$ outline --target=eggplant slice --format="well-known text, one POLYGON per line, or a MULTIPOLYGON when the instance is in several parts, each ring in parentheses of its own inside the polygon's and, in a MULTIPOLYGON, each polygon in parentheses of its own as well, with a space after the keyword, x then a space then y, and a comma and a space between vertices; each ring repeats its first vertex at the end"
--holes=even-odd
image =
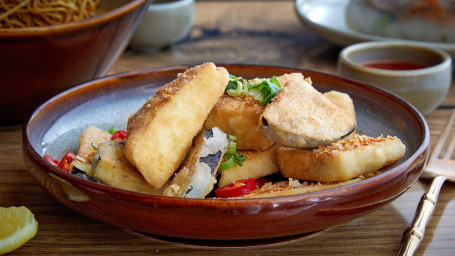
POLYGON ((262 133, 269 139, 283 146, 298 148, 315 148, 319 146, 328 145, 346 137, 355 132, 356 122, 343 109, 332 102, 325 96, 312 87, 306 80, 296 79, 288 82, 265 109, 260 119, 262 133))
POLYGON ((204 129, 198 137, 194 147, 192 149, 190 155, 180 170, 176 174, 172 180, 171 184, 165 189, 163 194, 167 196, 171 196, 187 198, 203 198, 212 191, 214 185, 217 181, 216 177, 218 170, 218 168, 228 147, 228 138, 226 134, 215 126, 213 129, 204 129))

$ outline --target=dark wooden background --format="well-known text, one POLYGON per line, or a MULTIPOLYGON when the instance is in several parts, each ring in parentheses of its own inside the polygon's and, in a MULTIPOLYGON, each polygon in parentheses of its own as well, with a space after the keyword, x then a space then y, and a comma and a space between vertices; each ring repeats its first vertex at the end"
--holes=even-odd
MULTIPOLYGON (((418 202, 431 182, 424 180, 418 181, 405 193, 395 201, 366 216, 342 225, 331 228, 311 236, 281 243, 246 248, 225 248, 187 245, 149 237, 94 220, 68 209, 53 199, 35 183, 27 171, 23 162, 21 144, 21 126, 0 128, 0 206, 15 206, 24 205, 31 209, 39 223, 39 231, 35 237, 11 255, 195 255, 396 255, 399 249, 402 233, 412 219, 418 202)), ((186 39, 162 50, 142 51, 127 49, 111 69, 110 74, 135 70, 181 64, 197 64, 203 62, 257 64, 294 67, 335 74, 337 58, 341 48, 324 41, 302 25, 294 11, 294 1, 197 1, 194 26, 186 39)), ((416 255, 455 255, 455 185, 447 182, 443 187, 435 213, 428 226, 424 241, 416 255)), ((440 108, 426 118, 431 129, 432 145, 438 136, 451 109, 455 107, 455 91, 452 85, 449 95, 440 108)))

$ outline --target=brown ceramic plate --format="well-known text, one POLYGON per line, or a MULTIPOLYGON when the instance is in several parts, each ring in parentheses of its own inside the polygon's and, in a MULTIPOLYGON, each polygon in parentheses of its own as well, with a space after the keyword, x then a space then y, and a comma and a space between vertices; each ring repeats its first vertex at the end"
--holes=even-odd
POLYGON ((314 86, 320 91, 335 90, 349 93, 354 101, 358 118, 358 133, 376 136, 381 134, 398 136, 407 147, 406 155, 394 164, 381 170, 381 174, 373 178, 343 187, 312 193, 261 199, 187 199, 148 195, 118 189, 83 180, 59 170, 46 162, 42 156, 46 153, 60 158, 68 150, 77 151, 79 134, 87 125, 93 124, 106 129, 110 127, 124 128, 129 114, 135 112, 159 87, 175 78, 178 73, 185 70, 187 66, 179 66, 125 73, 94 80, 61 93, 40 106, 25 123, 23 131, 23 146, 26 165, 34 179, 52 196, 66 206, 90 217, 125 228, 158 236, 188 239, 233 241, 290 237, 318 231, 358 218, 390 202, 402 194, 418 179, 429 151, 429 129, 423 117, 412 107, 400 99, 380 89, 358 82, 326 74, 296 69, 265 66, 239 65, 220 65, 226 67, 230 73, 245 78, 268 77, 297 71, 311 77, 314 86))

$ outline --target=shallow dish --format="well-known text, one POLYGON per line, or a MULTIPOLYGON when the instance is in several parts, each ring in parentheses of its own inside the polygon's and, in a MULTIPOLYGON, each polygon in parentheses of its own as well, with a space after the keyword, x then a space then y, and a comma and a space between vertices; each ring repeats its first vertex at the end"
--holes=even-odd
POLYGON ((445 52, 437 49, 402 41, 378 41, 374 42, 365 42, 352 45, 345 48, 340 52, 337 65, 337 73, 342 76, 378 86, 394 93, 402 97, 418 109, 421 113, 425 115, 429 114, 437 108, 446 97, 450 87, 452 78, 452 74, 451 57, 445 52), (390 64, 395 64, 395 67, 390 67, 390 64), (364 66, 369 64, 374 67, 364 66), (373 65, 379 63, 379 67, 373 65))
POLYGON ((23 146, 25 163, 32 176, 50 195, 71 209, 104 222, 145 233, 176 238, 232 241, 240 240, 269 239, 303 234, 322 230, 360 217, 390 202, 403 193, 418 179, 429 151, 429 129, 422 115, 410 105, 385 91, 362 83, 326 74, 297 69, 247 65, 219 65, 226 67, 231 74, 246 78, 269 77, 286 73, 299 72, 311 77, 314 85, 319 91, 337 90, 349 93, 354 101, 358 117, 358 133, 377 136, 381 134, 398 136, 407 147, 406 155, 394 164, 381 170, 382 174, 370 179, 350 185, 324 191, 290 196, 260 199, 186 199, 142 194, 113 188, 77 178, 50 165, 43 158, 44 153, 60 157, 68 150, 76 150, 79 134, 90 123, 106 129, 112 126, 124 129, 129 114, 135 112, 159 87, 173 79, 188 66, 167 67, 119 74, 95 80, 70 89, 54 97, 42 105, 30 116, 23 129, 23 146))
MULTIPOLYGON (((295 5, 295 9, 298 16, 304 25, 308 27, 312 31, 326 40, 340 46, 347 46, 356 43, 368 41, 398 40, 394 38, 385 37, 366 34, 355 31, 348 27, 345 20, 345 13, 349 0, 296 0, 295 5)), ((451 43, 424 42, 408 40, 402 40, 446 51, 453 57, 455 57, 455 44, 451 43)))
POLYGON ((98 8, 99 12, 93 17, 79 21, 50 26, 14 29, 0 28, 0 79, 2 87, 2 93, 0 97, 0 125, 21 125, 36 107, 56 94, 70 87, 106 74, 116 59, 124 50, 131 36, 146 10, 151 0, 102 0, 98 8))

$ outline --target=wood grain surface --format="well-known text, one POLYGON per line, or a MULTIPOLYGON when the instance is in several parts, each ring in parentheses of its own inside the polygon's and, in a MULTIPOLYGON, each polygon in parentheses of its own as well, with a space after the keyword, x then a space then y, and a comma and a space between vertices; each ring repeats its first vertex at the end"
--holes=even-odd
MULTIPOLYGON (((418 181, 398 199, 366 216, 312 235, 287 241, 249 247, 204 246, 184 244, 162 238, 150 237, 94 220, 68 209, 52 198, 36 184, 26 169, 23 161, 21 142, 22 126, 0 128, 0 206, 27 206, 34 214, 39 223, 38 235, 10 255, 282 255, 397 255, 402 234, 411 221, 420 198, 431 183, 426 180, 418 181)), ((113 67, 110 73, 114 73, 180 64, 194 64, 210 61, 218 63, 247 63, 304 68, 334 74, 336 70, 336 61, 341 48, 324 41, 303 26, 295 14, 293 1, 197 1, 196 6, 196 16, 194 26, 189 35, 184 40, 164 49, 145 51, 127 49, 113 67)), ((455 183, 446 183, 442 189, 436 209, 427 229, 423 243, 416 255, 453 255, 455 251, 455 183)), ((426 117, 431 130, 432 147, 438 137, 451 109, 455 107, 455 90, 452 83, 450 93, 439 109, 426 117)))

